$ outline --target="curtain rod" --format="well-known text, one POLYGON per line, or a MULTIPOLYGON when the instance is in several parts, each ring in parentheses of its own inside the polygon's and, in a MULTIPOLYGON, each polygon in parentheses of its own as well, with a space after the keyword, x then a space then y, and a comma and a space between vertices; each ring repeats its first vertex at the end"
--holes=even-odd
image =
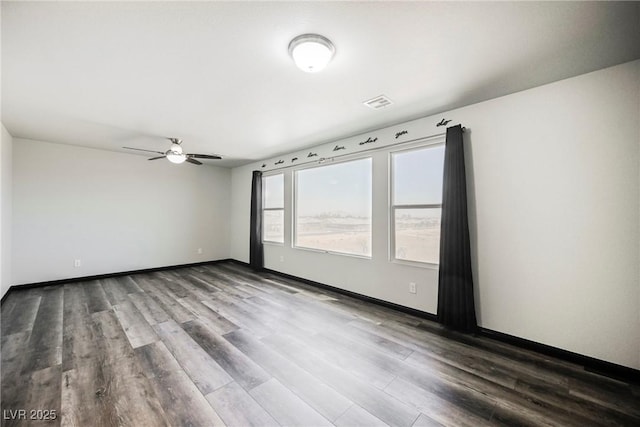
MULTIPOLYGON (((378 151, 385 149, 404 145, 441 137, 446 135, 446 132, 439 133, 420 137, 409 140, 382 146, 370 148, 354 152, 337 155, 328 157, 324 157, 317 159, 290 165, 272 168, 264 171, 265 173, 289 169, 304 165, 314 164, 312 163, 322 164, 328 161, 332 161, 337 158, 351 156, 363 153, 378 151)), ((463 132, 465 129, 463 126, 463 132)))

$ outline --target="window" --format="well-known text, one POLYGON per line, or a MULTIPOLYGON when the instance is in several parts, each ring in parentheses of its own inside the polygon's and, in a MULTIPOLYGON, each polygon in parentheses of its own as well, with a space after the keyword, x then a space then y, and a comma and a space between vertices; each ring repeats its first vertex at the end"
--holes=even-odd
POLYGON ((263 177, 263 242, 284 243, 284 174, 280 174, 263 177))
POLYGON ((392 254, 395 259, 401 260, 435 264, 439 264, 440 227, 442 196, 444 152, 444 146, 440 144, 433 146, 425 147, 392 153, 392 196, 391 200, 392 242, 392 254))
POLYGON ((296 186, 295 209, 295 247, 316 249, 331 252, 371 257, 372 163, 371 157, 347 162, 295 171, 296 186))

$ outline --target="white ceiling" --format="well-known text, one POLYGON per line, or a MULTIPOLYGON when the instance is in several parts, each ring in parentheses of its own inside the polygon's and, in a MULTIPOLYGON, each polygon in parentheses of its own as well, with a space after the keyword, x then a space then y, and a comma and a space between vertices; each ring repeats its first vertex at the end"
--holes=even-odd
POLYGON ((120 151, 124 145, 161 151, 169 147, 163 136, 182 137, 187 152, 218 153, 226 157, 220 165, 232 166, 455 108, 624 62, 640 58, 640 2, 534 2, 184 2, 2 2, 2 122, 13 136, 120 151), (308 74, 296 69, 286 50, 293 37, 313 31, 332 39, 337 51, 333 62, 320 74, 308 74), (377 112, 366 107, 361 102, 381 94, 389 96, 395 104, 377 112))

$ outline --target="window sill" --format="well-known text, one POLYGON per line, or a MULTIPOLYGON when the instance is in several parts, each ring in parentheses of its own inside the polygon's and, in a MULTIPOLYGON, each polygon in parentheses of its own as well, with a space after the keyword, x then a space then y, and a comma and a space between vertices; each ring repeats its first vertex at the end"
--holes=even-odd
POLYGON ((413 261, 408 260, 404 260, 392 258, 390 260, 391 263, 414 267, 427 269, 434 270, 439 270, 439 264, 433 263, 413 261))
POLYGON ((367 260, 372 260, 371 256, 360 255, 340 252, 330 251, 319 249, 311 248, 296 246, 292 246, 293 249, 306 251, 325 254, 342 256, 367 260))

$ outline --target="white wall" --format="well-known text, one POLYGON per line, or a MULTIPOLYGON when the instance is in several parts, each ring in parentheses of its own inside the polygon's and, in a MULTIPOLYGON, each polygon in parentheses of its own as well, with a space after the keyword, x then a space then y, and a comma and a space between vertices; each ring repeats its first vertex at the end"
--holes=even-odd
POLYGON ((0 122, 1 131, 0 146, 0 254, 0 297, 4 296, 12 283, 12 267, 11 263, 12 241, 12 154, 13 138, 0 122))
MULTIPOLYGON (((640 370, 640 120, 640 61, 635 61, 463 108, 317 147, 318 156, 328 155, 335 144, 350 146, 370 136, 379 136, 379 146, 395 142, 395 133, 409 128, 408 138, 439 133, 435 125, 443 116, 467 127, 466 146, 470 217, 477 309, 480 326, 640 370)), ((374 228, 373 260, 367 260, 293 249, 289 246, 265 245, 265 267, 436 314, 437 301, 437 271, 389 263, 387 259, 386 204, 387 161, 374 154, 374 188, 386 190, 374 196, 374 213, 379 219, 374 228), (408 294, 408 281, 418 283, 418 295, 408 294)), ((231 257, 248 262, 250 188, 251 170, 260 169, 261 162, 232 170, 232 228, 231 257)), ((285 183, 290 195, 290 176, 285 183)), ((272 166, 276 158, 264 162, 272 166)))
POLYGON ((16 284, 30 283, 229 258, 230 173, 228 169, 211 166, 174 165, 162 160, 150 162, 141 156, 15 138, 13 164, 13 279, 16 284), (74 259, 81 259, 81 268, 74 267, 74 259), (204 249, 202 254, 197 253, 198 248, 204 249))

